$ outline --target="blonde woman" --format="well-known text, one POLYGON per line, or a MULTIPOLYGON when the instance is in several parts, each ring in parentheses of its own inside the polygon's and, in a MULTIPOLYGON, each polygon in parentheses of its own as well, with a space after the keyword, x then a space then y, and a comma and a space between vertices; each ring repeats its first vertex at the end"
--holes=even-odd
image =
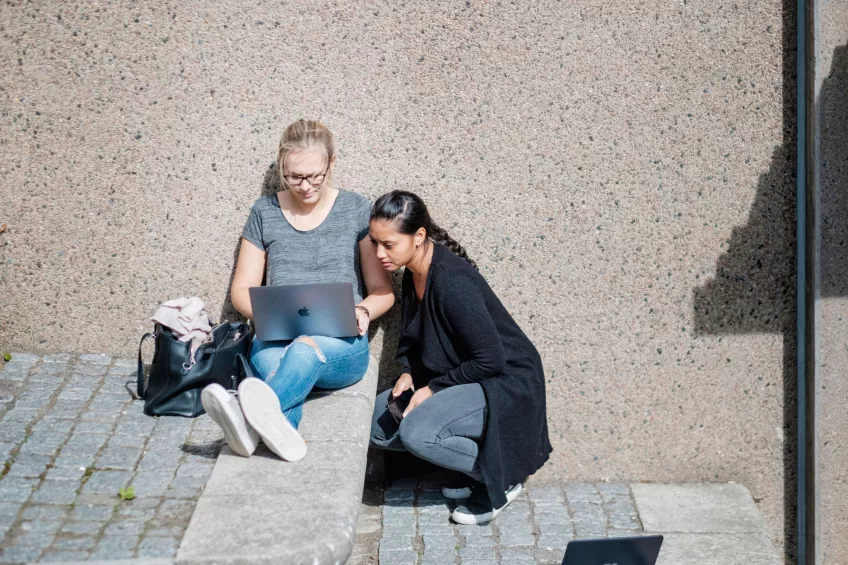
POLYGON ((370 321, 382 315, 392 307, 394 299, 389 275, 381 266, 368 235, 371 202, 363 196, 333 187, 332 180, 336 154, 333 135, 323 123, 311 120, 300 120, 286 127, 280 142, 277 163, 283 190, 275 194, 263 196, 254 204, 244 228, 231 293, 234 308, 251 320, 253 314, 248 288, 262 285, 264 275, 267 285, 281 285, 349 282, 353 285, 359 336, 354 338, 335 338, 320 336, 304 336, 292 341, 253 341, 248 372, 257 377, 243 381, 237 398, 215 384, 203 390, 202 399, 207 412, 222 427, 230 449, 243 456, 250 456, 256 448, 259 438, 283 460, 295 461, 306 455, 306 446, 297 430, 301 418, 303 402, 313 387, 329 389, 346 387, 360 380, 367 370, 369 359, 367 331, 370 321))

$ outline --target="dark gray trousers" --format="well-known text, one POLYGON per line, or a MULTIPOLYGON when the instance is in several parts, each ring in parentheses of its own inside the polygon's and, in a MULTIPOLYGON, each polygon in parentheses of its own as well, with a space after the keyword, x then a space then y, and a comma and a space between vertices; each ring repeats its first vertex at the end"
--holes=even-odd
POLYGON ((396 425, 387 408, 391 393, 390 388, 377 396, 371 426, 371 444, 377 448, 398 451, 407 451, 420 458, 442 467, 464 473, 478 481, 483 481, 478 462, 479 442, 486 425, 487 409, 485 395, 480 385, 475 383, 450 387, 435 394, 419 405, 402 420, 400 426, 396 425))

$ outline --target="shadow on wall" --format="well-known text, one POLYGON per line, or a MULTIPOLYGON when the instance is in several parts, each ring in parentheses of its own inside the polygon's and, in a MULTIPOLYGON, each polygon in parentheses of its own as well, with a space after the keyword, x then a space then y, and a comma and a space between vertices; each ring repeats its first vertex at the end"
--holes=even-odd
POLYGON ((820 160, 821 257, 821 296, 825 298, 848 296, 848 213, 848 44, 835 49, 829 74, 823 81, 818 101, 818 117, 821 125, 820 160))
POLYGON ((746 225, 733 229, 727 251, 718 258, 714 279, 694 290, 694 322, 696 335, 726 335, 756 333, 781 333, 783 338, 783 404, 784 556, 785 563, 795 563, 797 546, 795 532, 797 512, 796 441, 796 386, 795 321, 796 307, 795 280, 796 242, 795 231, 796 45, 796 5, 794 0, 782 0, 783 31, 782 35, 783 133, 781 146, 775 148, 770 169, 759 178, 756 195, 746 225))
MULTIPOLYGON (((727 252, 720 256, 717 262, 715 279, 694 290, 694 314, 696 335, 724 335, 754 333, 779 333, 783 335, 784 466, 784 521, 785 557, 787 563, 795 562, 796 538, 797 461, 795 448, 797 439, 796 367, 795 218, 795 22, 794 3, 784 2, 783 69, 783 145, 775 149, 770 170, 760 177, 755 199, 746 225, 733 229, 727 252)), ((821 292, 823 297, 848 295, 848 229, 844 220, 848 217, 848 151, 845 144, 848 130, 848 108, 845 104, 848 90, 848 46, 835 49, 830 75, 823 80, 818 109, 822 127, 820 200, 822 213, 821 270, 821 292)))
MULTIPOLYGON (((383 329, 379 371, 380 381, 378 385, 380 390, 393 383, 399 374, 400 367, 395 360, 395 352, 400 333, 399 299, 394 308, 372 324, 369 330, 369 340, 373 340, 378 330, 383 329)), ((220 320, 246 320, 237 310, 232 303, 231 296, 232 284, 238 259, 241 237, 240 233, 233 234, 234 244, 232 265, 226 294, 219 317, 220 320)), ((276 162, 272 162, 265 172, 260 188, 259 197, 275 194, 281 190, 280 179, 276 162)), ((392 275, 394 289, 396 297, 400 297, 401 272, 397 272, 392 275)))

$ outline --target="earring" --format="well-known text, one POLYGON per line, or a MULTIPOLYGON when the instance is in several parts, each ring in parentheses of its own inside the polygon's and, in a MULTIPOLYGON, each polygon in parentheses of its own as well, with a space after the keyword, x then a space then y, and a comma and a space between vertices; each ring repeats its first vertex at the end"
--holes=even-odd
POLYGON ((417 243, 415 246, 416 248, 420 248, 421 243, 417 243))

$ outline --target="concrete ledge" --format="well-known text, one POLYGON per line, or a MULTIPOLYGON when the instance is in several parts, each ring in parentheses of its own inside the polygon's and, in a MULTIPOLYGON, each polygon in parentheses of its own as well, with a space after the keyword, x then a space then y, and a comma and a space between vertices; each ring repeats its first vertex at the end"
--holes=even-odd
POLYGON ((664 534, 664 542, 657 565, 780 565, 782 561, 766 531, 764 520, 746 487, 738 484, 698 484, 676 485, 631 483, 633 496, 645 534, 664 534))
POLYGON ((282 462, 262 446, 250 459, 235 456, 227 447, 222 450, 206 488, 198 503, 177 554, 177 564, 327 564, 344 564, 352 551, 364 479, 371 418, 377 382, 378 362, 372 357, 366 376, 354 386, 336 391, 319 392, 306 401, 300 430, 308 446, 307 457, 296 463, 282 462))

